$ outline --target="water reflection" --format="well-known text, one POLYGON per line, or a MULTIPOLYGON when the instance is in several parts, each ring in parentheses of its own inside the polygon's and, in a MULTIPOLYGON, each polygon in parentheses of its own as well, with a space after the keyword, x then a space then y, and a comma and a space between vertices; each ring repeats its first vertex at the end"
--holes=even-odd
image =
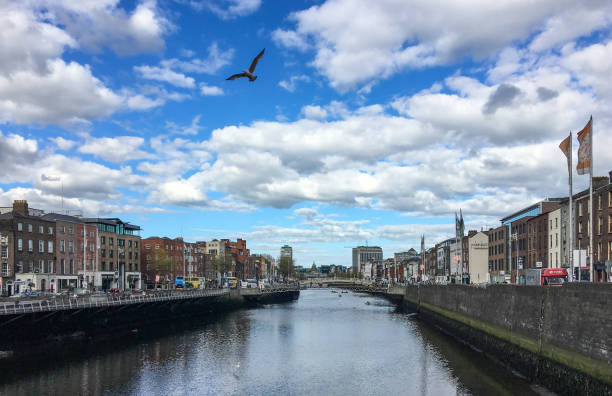
POLYGON ((533 394, 529 384, 474 352, 415 320, 410 315, 399 313, 384 300, 365 295, 332 293, 328 290, 307 290, 296 302, 234 312, 199 324, 195 327, 159 334, 134 336, 130 342, 108 342, 101 348, 85 348, 65 361, 60 351, 46 357, 54 364, 45 366, 44 361, 13 368, 0 381, 0 394, 136 394, 140 395, 161 394, 277 394, 290 395, 313 394, 353 395, 390 394, 446 395, 467 394, 533 394))

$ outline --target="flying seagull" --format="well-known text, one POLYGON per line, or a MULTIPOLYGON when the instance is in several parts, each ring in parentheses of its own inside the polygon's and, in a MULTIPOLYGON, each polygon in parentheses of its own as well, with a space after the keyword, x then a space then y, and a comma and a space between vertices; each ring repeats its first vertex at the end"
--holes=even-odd
POLYGON ((256 81, 257 77, 257 76, 253 74, 259 60, 263 55, 265 50, 265 47, 253 60, 248 70, 243 70, 242 73, 235 74, 226 79, 227 80, 232 80, 243 77, 248 77, 250 82, 256 81))

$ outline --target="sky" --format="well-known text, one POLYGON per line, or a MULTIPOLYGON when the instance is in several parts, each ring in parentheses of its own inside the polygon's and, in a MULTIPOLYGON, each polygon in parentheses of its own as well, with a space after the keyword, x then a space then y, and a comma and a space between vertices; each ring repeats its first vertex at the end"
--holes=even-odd
MULTIPOLYGON (((610 0, 510 0, 465 2, 457 0, 326 0, 322 1, 210 0, 125 1, 111 0, 0 0, 0 206, 11 206, 14 199, 26 199, 33 208, 118 218, 141 226, 141 236, 182 237, 189 241, 244 237, 252 253, 278 254, 281 244, 292 245, 297 265, 351 265, 351 246, 382 246, 385 258, 413 247, 419 249, 422 234, 428 247, 454 235, 454 214, 461 209, 468 229, 498 227, 500 218, 547 197, 568 196, 567 160, 557 146, 571 131, 578 132, 593 115, 595 175, 607 175, 612 168, 612 7, 610 0), (266 49, 255 71, 257 81, 225 79, 249 67, 254 56, 266 49)), ((574 191, 588 188, 588 178, 574 173, 574 191)), ((574 164, 578 145, 574 136, 574 164)))

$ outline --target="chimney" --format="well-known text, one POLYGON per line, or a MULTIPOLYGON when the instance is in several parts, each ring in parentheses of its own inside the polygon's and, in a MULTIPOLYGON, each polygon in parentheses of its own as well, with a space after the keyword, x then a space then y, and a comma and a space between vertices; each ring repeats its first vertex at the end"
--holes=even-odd
POLYGON ((609 183, 609 179, 607 177, 603 176, 599 176, 595 177, 595 175, 592 179, 593 186, 593 190, 595 190, 604 186, 608 184, 609 183))
POLYGON ((28 216, 29 212, 28 209, 28 205, 26 200, 15 200, 13 203, 13 213, 15 213, 20 214, 24 216, 28 216))

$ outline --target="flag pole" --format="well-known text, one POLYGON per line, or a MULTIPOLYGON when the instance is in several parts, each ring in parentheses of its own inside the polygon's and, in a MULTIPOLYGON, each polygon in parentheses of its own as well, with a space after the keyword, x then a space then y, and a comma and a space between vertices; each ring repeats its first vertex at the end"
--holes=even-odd
POLYGON ((593 221, 594 217, 593 196, 593 146, 593 136, 592 117, 591 115, 590 124, 590 131, 589 135, 590 145, 590 151, 591 159, 590 157, 589 178, 589 189, 590 211, 589 218, 590 216, 590 238, 589 242, 590 282, 593 282, 594 278, 593 267, 593 234, 595 229, 595 225, 593 221))
MULTIPOLYGON (((573 250, 574 250, 573 235, 574 222, 573 219, 573 191, 572 182, 573 178, 572 157, 572 133, 570 130, 569 143, 569 153, 568 157, 569 165, 568 169, 569 177, 569 222, 568 220, 569 228, 569 271, 568 278, 570 282, 573 281, 574 275, 573 250)), ((580 268, 578 271, 580 272, 580 268)))

